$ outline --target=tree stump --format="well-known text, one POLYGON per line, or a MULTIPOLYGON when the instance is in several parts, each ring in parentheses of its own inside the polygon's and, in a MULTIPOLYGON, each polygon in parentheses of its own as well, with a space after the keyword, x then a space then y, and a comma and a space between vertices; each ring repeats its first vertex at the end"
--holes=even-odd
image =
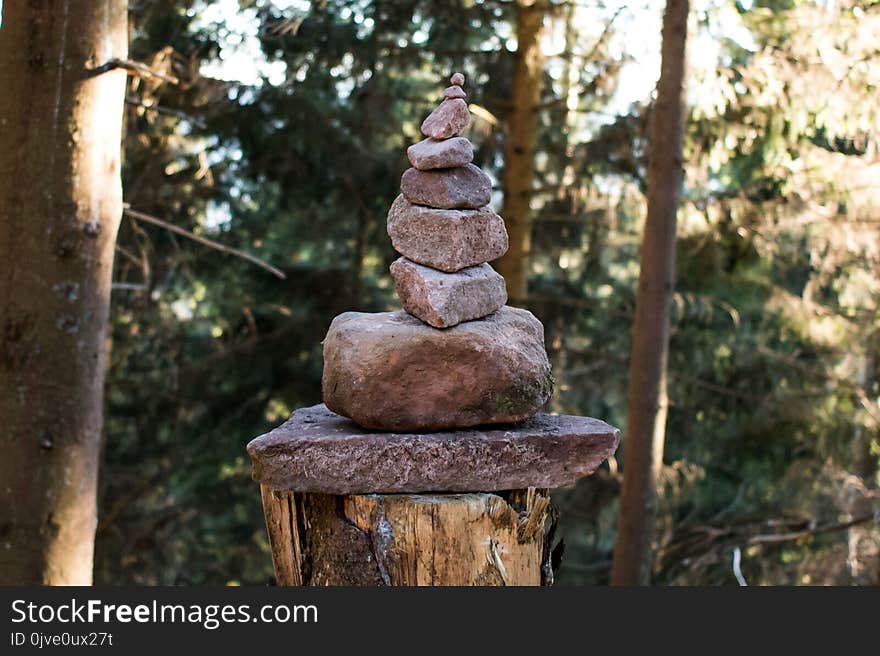
POLYGON ((388 585, 539 585, 552 583, 550 542, 555 515, 550 503, 549 488, 571 484, 594 471, 618 447, 618 430, 595 419, 541 414, 521 424, 420 434, 379 433, 367 431, 321 405, 296 411, 287 423, 248 444, 255 480, 259 482, 277 583, 281 585, 383 586, 388 585))
POLYGON ((503 495, 488 493, 453 494, 339 495, 278 491, 261 485, 264 509, 278 585, 351 586, 413 585, 536 585, 551 580, 548 546, 545 542, 550 503, 548 491, 532 488, 503 495))

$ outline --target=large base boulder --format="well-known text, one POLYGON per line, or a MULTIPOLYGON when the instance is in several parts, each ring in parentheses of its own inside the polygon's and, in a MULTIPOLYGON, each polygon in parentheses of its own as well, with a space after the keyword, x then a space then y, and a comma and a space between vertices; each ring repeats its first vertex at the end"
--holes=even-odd
POLYGON ((398 432, 411 431, 418 432, 522 421, 537 413, 550 399, 553 389, 553 380, 543 340, 543 325, 527 310, 505 306, 493 314, 478 320, 465 322, 441 331, 404 312, 372 313, 349 312, 338 316, 332 322, 324 342, 323 399, 328 408, 368 429, 398 432))

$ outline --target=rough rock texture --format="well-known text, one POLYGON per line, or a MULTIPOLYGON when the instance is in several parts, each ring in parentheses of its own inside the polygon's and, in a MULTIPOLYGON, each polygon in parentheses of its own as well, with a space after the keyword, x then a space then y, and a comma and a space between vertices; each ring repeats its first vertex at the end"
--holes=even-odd
POLYGON ((365 428, 393 431, 429 431, 460 427, 521 421, 538 412, 552 396, 553 380, 544 344, 542 324, 528 311, 505 306, 483 319, 465 322, 441 331, 402 311, 379 313, 348 312, 334 318, 324 340, 323 400, 330 409, 352 419, 365 428))
POLYGON ((404 310, 437 328, 447 328, 462 322, 487 316, 502 307, 507 301, 506 285, 503 277, 486 264, 466 268, 454 273, 445 273, 413 262, 405 258, 400 258, 391 265, 391 271, 404 310))
POLYGON ((452 85, 463 86, 465 82, 465 78, 462 73, 456 72, 451 76, 450 81, 452 85))
POLYGON ((508 239, 503 219, 487 206, 479 209, 461 210, 437 209, 411 204, 400 194, 391 206, 388 216, 387 230, 395 250, 412 261, 446 272, 452 272, 496 259, 507 251, 508 239))
POLYGON ((425 139, 409 147, 407 153, 409 160, 416 169, 424 170, 448 168, 464 166, 472 161, 474 155, 472 143, 463 137, 455 137, 445 140, 425 139))
POLYGON ((445 139, 458 135, 469 126, 471 118, 466 102, 459 98, 444 100, 424 121, 421 126, 421 131, 425 136, 437 139, 445 139))
POLYGON ((496 491, 531 487, 554 488, 569 485, 590 474, 616 450, 621 435, 617 429, 597 419, 572 416, 557 416, 541 413, 521 424, 481 429, 466 429, 427 434, 375 433, 366 431, 349 420, 331 412, 322 404, 298 410, 281 426, 251 441, 247 448, 253 462, 253 479, 276 490, 338 494, 496 491))
POLYGON ((460 86, 456 85, 452 85, 444 90, 444 98, 459 98, 463 99, 466 98, 466 94, 460 86))
POLYGON ((404 197, 412 203, 440 209, 476 209, 487 205, 491 199, 492 181, 481 169, 471 163, 460 167, 426 171, 411 167, 403 173, 401 181, 401 191, 404 197))

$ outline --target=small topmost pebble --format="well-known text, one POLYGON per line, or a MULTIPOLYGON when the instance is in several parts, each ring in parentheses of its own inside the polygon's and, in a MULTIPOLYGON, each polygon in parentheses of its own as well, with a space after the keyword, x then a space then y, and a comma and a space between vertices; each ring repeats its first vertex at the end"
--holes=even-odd
POLYGON ((463 86, 465 82, 465 78, 462 73, 456 72, 451 76, 450 81, 452 85, 463 86))

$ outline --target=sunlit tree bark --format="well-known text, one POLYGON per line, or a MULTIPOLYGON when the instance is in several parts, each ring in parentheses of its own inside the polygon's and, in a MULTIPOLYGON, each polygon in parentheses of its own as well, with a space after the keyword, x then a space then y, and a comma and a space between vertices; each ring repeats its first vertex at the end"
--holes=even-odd
POLYGON ((121 213, 120 146, 126 72, 118 69, 100 73, 93 70, 112 59, 127 57, 127 4, 125 0, 4 0, 0 46, 0 248, 4 261, 0 287, 0 584, 90 584, 92 577, 97 478, 103 418, 102 405, 113 249, 121 213))
POLYGON ((651 127, 648 179, 647 216, 641 254, 641 266, 629 368, 627 400, 627 423, 624 446, 624 474, 611 579, 613 585, 644 585, 650 583, 653 529, 656 512, 656 487, 663 454, 667 408, 666 374, 669 338, 669 312, 675 267, 676 217, 683 174, 682 163, 683 113, 682 102, 689 0, 667 0, 662 29, 662 63, 651 127))
MULTIPOLYGON (((852 456, 852 476, 844 484, 846 511, 852 519, 870 513, 873 508, 873 499, 876 489, 878 458, 872 451, 872 443, 876 441, 877 425, 869 415, 863 425, 858 425, 851 448, 852 456)), ((875 540, 876 530, 874 523, 858 523, 847 530, 848 566, 852 585, 880 585, 880 554, 875 540)), ((862 356, 860 382, 861 386, 866 389, 872 389, 877 378, 877 335, 872 335, 867 344, 867 352, 862 356)))
POLYGON ((537 112, 541 94, 544 59, 540 45, 548 8, 545 0, 517 0, 516 21, 517 49, 512 83, 511 108, 506 127, 503 182, 504 200, 501 213, 505 221, 509 236, 509 251, 496 262, 496 269, 505 277, 509 296, 513 300, 524 300, 527 295, 528 269, 532 222, 530 204, 534 175, 534 163, 537 140, 537 112))

